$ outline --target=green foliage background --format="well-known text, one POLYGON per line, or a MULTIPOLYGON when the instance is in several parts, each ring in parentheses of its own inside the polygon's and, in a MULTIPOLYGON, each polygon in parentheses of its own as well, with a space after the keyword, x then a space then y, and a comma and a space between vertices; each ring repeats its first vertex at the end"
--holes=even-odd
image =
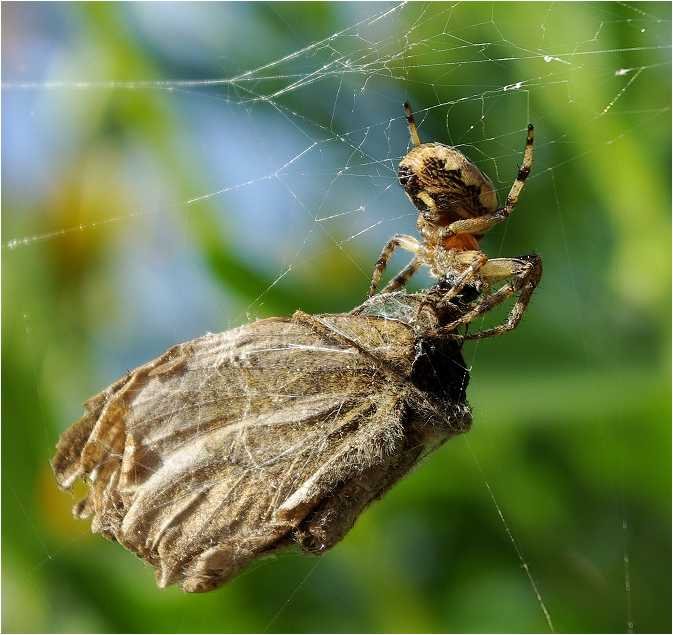
MULTIPOLYGON (((265 111, 227 85, 162 91, 155 85, 123 89, 38 86, 28 91, 15 82, 190 79, 229 77, 275 60, 396 5, 306 4, 37 4, 3 4, 3 92, 2 293, 2 629, 7 632, 234 632, 261 631, 536 632, 548 628, 516 550, 522 552, 558 631, 611 632, 627 631, 630 615, 638 632, 671 632, 670 117, 670 4, 664 3, 407 5, 379 22, 399 55, 360 92, 365 75, 345 68, 329 80, 282 94, 265 111), (217 592, 200 596, 156 589, 149 568, 70 517, 71 496, 56 490, 48 463, 57 437, 80 413, 80 403, 127 370, 159 354, 174 342, 258 317, 294 311, 345 311, 363 299, 369 272, 384 239, 398 229, 413 230, 413 218, 391 172, 385 181, 394 210, 369 204, 362 225, 406 214, 399 227, 388 220, 361 240, 347 240, 359 226, 333 223, 330 238, 316 231, 297 257, 322 193, 303 198, 309 218, 282 217, 292 195, 286 190, 273 205, 260 180, 248 189, 261 203, 242 211, 226 193, 188 206, 186 200, 245 180, 219 173, 207 143, 193 132, 199 124, 226 136, 212 140, 225 160, 237 160, 252 180, 266 144, 292 144, 288 159, 327 131, 338 134, 390 120, 392 150, 373 148, 374 160, 399 158, 406 146, 399 104, 406 97, 418 106, 424 139, 446 139, 453 131, 505 191, 514 173, 528 116, 536 122, 538 138, 535 172, 513 218, 483 243, 488 253, 510 255, 536 250, 544 256, 545 278, 520 329, 505 337, 466 346, 474 429, 445 446, 364 515, 342 545, 318 560, 293 553, 262 562, 217 592), (226 127, 241 113, 253 133, 250 147, 226 127), (277 141, 272 130, 295 121, 298 139, 277 141), (517 543, 515 549, 499 516, 491 491, 517 543), (296 241, 285 246, 286 231, 296 231, 296 241), (17 246, 11 239, 44 236, 17 246), (290 263, 293 270, 269 288, 290 263)), ((288 71, 306 74, 331 53, 322 46, 270 70, 266 93, 288 71)), ((346 155, 326 155, 328 184, 347 163, 352 148, 343 142, 346 155)), ((364 41, 340 38, 328 44, 362 49, 364 41)))

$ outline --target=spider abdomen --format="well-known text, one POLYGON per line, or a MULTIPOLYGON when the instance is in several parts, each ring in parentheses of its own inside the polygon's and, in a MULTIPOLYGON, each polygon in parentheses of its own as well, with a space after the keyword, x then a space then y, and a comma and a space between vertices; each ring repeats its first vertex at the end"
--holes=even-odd
POLYGON ((411 149, 400 163, 398 175, 401 184, 414 206, 433 222, 440 225, 448 224, 457 220, 475 217, 492 213, 497 210, 497 199, 493 185, 489 178, 456 149, 439 143, 425 143, 411 149))

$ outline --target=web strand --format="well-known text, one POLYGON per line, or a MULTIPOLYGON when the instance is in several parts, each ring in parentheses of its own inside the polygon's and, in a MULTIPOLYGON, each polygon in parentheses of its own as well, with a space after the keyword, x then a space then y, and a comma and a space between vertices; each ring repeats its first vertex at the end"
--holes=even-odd
POLYGON ((465 437, 465 442, 473 458, 482 478, 491 500, 495 508, 508 538, 514 550, 543 614, 550 632, 554 633, 555 631, 551 616, 537 584, 518 544, 514 537, 502 511, 501 507, 497 501, 492 488, 485 474, 480 462, 471 445, 469 438, 465 437))

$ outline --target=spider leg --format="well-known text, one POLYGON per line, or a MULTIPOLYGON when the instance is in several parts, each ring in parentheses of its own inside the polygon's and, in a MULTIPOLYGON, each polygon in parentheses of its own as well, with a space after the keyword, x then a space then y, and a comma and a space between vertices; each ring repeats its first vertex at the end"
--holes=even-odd
MULTIPOLYGON (((439 308, 445 308, 450 304, 452 299, 462 291, 464 287, 477 277, 479 269, 488 261, 488 257, 482 252, 478 251, 461 252, 458 258, 464 263, 469 263, 468 267, 454 280, 451 287, 442 297, 439 303, 439 308)), ((420 315, 421 310, 426 306, 431 304, 428 302, 423 302, 419 307, 417 315, 420 315)))
POLYGON ((442 296, 442 304, 447 303, 462 291, 465 286, 471 282, 482 268, 489 260, 487 256, 483 252, 477 251, 470 251, 461 253, 461 260, 470 257, 470 264, 460 275, 456 280, 449 291, 442 296))
POLYGON ((540 280, 542 273, 542 261, 538 255, 533 254, 516 258, 501 258, 489 260, 481 269, 480 273, 487 282, 512 277, 510 281, 501 286, 497 291, 482 298, 473 309, 460 318, 442 328, 440 332, 446 333, 451 332, 463 324, 468 324, 480 315, 488 311, 518 292, 518 298, 503 324, 487 329, 466 335, 460 339, 479 339, 502 334, 515 328, 521 320, 532 295, 540 280))
POLYGON ((418 257, 414 257, 383 289, 381 293, 385 293, 394 291, 405 285, 408 281, 418 270, 422 264, 418 257))
POLYGON ((369 291, 369 298, 375 294, 382 275, 390 258, 396 249, 400 247, 416 255, 420 247, 419 241, 410 235, 397 234, 385 245, 375 265, 369 291))
POLYGON ((505 205, 492 214, 456 221, 450 224, 441 232, 444 237, 462 233, 482 234, 509 217, 516 206, 521 193, 532 168, 533 160, 534 126, 529 124, 522 163, 515 180, 506 199, 505 205))
POLYGON ((413 146, 421 145, 421 143, 416 124, 412 109, 408 101, 404 103, 404 110, 406 117, 411 141, 413 146))

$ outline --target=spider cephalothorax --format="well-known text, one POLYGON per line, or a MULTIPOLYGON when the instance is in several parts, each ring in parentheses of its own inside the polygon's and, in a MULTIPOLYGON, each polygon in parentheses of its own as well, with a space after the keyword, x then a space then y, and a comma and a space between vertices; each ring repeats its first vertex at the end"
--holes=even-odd
POLYGON ((446 302, 456 297, 468 283, 481 292, 473 307, 459 319, 443 328, 451 332, 517 293, 518 298, 505 323, 467 336, 473 338, 495 335, 514 328, 520 320, 542 273, 541 258, 535 254, 512 258, 489 259, 479 248, 479 241, 490 228, 509 217, 515 206, 532 167, 533 153, 533 126, 529 123, 522 165, 508 195, 504 206, 499 207, 494 187, 490 179, 458 150, 440 143, 421 143, 411 108, 406 102, 404 106, 413 146, 400 163, 398 175, 401 184, 412 203, 419 211, 417 227, 421 235, 421 241, 411 236, 399 234, 393 237, 384 248, 374 269, 369 295, 374 294, 389 259, 396 248, 400 247, 415 254, 412 260, 383 290, 391 291, 403 286, 422 265, 429 266, 432 275, 441 280, 452 280, 452 286, 446 291, 446 302), (507 280, 497 291, 490 293, 491 283, 507 280))

